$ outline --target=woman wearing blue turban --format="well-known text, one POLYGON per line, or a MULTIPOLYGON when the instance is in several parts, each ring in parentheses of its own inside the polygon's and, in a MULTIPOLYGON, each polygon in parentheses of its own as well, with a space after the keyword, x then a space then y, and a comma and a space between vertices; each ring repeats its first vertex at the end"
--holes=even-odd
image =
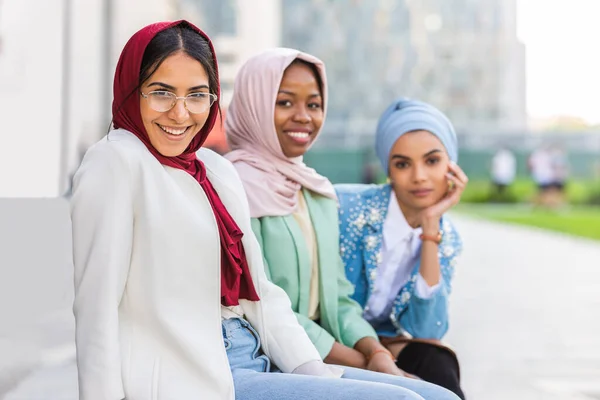
POLYGON ((393 102, 382 115, 377 126, 375 150, 382 166, 389 178, 389 183, 382 185, 336 185, 340 206, 340 247, 348 279, 355 285, 354 299, 364 307, 364 317, 372 324, 383 342, 397 359, 398 367, 423 379, 448 388, 464 399, 464 395, 460 387, 459 366, 454 352, 440 342, 448 328, 448 297, 450 293, 452 276, 462 245, 458 232, 444 213, 458 203, 468 179, 457 163, 458 153, 457 138, 452 124, 444 114, 429 104, 414 100, 400 99, 393 102))

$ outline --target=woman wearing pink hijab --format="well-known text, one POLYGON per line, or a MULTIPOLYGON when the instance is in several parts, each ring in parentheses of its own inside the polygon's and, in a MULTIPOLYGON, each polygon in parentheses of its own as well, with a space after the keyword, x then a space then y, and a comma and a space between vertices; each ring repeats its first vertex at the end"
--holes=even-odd
MULTIPOLYGON (((253 230, 262 248, 267 276, 288 293, 293 310, 325 362, 344 366, 344 378, 386 383, 380 387, 407 388, 415 395, 428 399, 457 399, 452 393, 440 387, 409 377, 397 367, 390 352, 380 344, 372 327, 362 316, 362 308, 350 298, 353 288, 346 278, 339 252, 337 203, 334 189, 329 180, 304 164, 302 157, 318 136, 325 118, 327 94, 325 67, 319 59, 296 50, 280 48, 269 50, 251 58, 242 66, 235 81, 234 92, 225 123, 225 130, 232 152, 226 155, 238 171, 248 198, 253 230)), ((375 386, 368 398, 377 398, 375 386)))

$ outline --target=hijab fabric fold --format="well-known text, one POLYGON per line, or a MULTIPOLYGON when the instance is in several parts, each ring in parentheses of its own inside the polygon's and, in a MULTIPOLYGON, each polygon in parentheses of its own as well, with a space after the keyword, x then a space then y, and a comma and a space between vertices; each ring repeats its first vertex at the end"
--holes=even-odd
MULTIPOLYGON (((188 21, 181 21, 156 23, 145 27, 133 35, 124 48, 117 65, 114 82, 114 98, 112 108, 114 128, 128 130, 140 139, 161 164, 186 171, 196 179, 206 194, 217 221, 221 247, 221 303, 226 306, 239 305, 239 298, 255 301, 259 299, 252 281, 242 241, 243 233, 225 207, 207 176, 204 164, 197 158, 196 153, 202 145, 213 127, 219 112, 219 104, 217 100, 211 107, 207 121, 200 131, 194 138, 187 149, 181 155, 174 157, 163 156, 152 146, 142 121, 140 109, 140 94, 135 90, 138 86, 142 60, 147 46, 158 33, 181 24, 184 29, 192 29, 209 43, 218 80, 217 60, 213 46, 208 36, 188 21)), ((214 92, 219 93, 218 86, 214 92)), ((202 260, 196 260, 200 264, 202 260)))
MULTIPOLYGON (((225 123, 225 130, 229 146, 232 150, 226 156, 235 166, 245 187, 252 217, 259 218, 265 216, 284 216, 293 213, 298 204, 298 192, 303 187, 326 197, 336 199, 335 191, 329 180, 304 164, 302 157, 290 158, 286 157, 281 148, 274 123, 275 105, 278 91, 286 68, 297 58, 315 65, 322 82, 323 109, 325 114, 327 102, 327 83, 324 63, 315 57, 297 50, 282 48, 276 48, 261 53, 251 58, 242 66, 235 79, 233 98, 228 108, 225 123)), ((320 132, 314 132, 315 137, 320 132)))

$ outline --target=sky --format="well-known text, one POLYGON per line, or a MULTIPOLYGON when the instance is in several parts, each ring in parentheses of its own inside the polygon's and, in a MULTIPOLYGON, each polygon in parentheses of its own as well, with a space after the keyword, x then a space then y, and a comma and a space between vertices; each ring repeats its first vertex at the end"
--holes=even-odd
POLYGON ((544 118, 559 115, 569 115, 584 118, 588 123, 599 124, 600 118, 600 0, 518 0, 518 35, 526 46, 527 70, 528 113, 531 119, 544 118))

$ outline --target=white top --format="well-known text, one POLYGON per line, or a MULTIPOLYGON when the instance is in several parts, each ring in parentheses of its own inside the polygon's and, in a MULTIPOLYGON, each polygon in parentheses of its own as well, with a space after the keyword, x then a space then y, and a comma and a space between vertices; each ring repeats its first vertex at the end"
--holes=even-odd
POLYGON ((222 320, 226 319, 237 318, 244 318, 243 311, 243 309, 239 306, 223 306, 222 304, 221 309, 221 318, 222 320))
POLYGON ((501 149, 493 156, 491 172, 493 182, 500 184, 508 185, 514 181, 516 174, 517 165, 515 156, 512 152, 506 149, 501 149))
POLYGON ((552 183, 554 179, 554 171, 552 163, 552 157, 550 153, 545 149, 538 149, 531 155, 530 162, 531 171, 532 177, 536 184, 541 185, 552 183))
POLYGON ((553 174, 553 181, 558 183, 563 182, 568 178, 569 170, 568 159, 567 155, 563 150, 559 149, 553 149, 550 153, 551 162, 552 166, 553 174))
MULTIPOLYGON (((394 301, 402 287, 408 282, 414 267, 420 256, 421 242, 419 237, 422 232, 422 228, 413 228, 409 225, 400 208, 395 195, 392 193, 383 227, 382 262, 378 267, 378 271, 373 290, 365 307, 364 318, 371 322, 378 322, 389 317, 394 301)), ((415 293, 419 298, 430 299, 439 289, 439 284, 430 287, 419 273, 415 286, 415 293)))
MULTIPOLYGON (((220 293, 220 247, 217 223, 206 195, 196 180, 185 171, 161 165, 138 138, 123 129, 112 132, 89 150, 75 176, 71 207, 75 288, 74 312, 76 320, 76 337, 80 400, 208 399, 234 399, 234 387, 222 337, 220 293)), ((206 165, 207 175, 225 205, 244 234, 243 241, 253 281, 261 302, 240 300, 240 309, 259 334, 264 352, 284 372, 291 372, 301 366, 321 363, 320 356, 292 311, 289 299, 284 291, 267 280, 264 270, 262 252, 251 228, 249 211, 244 190, 234 167, 222 157, 207 149, 201 149, 197 155, 206 165)))

